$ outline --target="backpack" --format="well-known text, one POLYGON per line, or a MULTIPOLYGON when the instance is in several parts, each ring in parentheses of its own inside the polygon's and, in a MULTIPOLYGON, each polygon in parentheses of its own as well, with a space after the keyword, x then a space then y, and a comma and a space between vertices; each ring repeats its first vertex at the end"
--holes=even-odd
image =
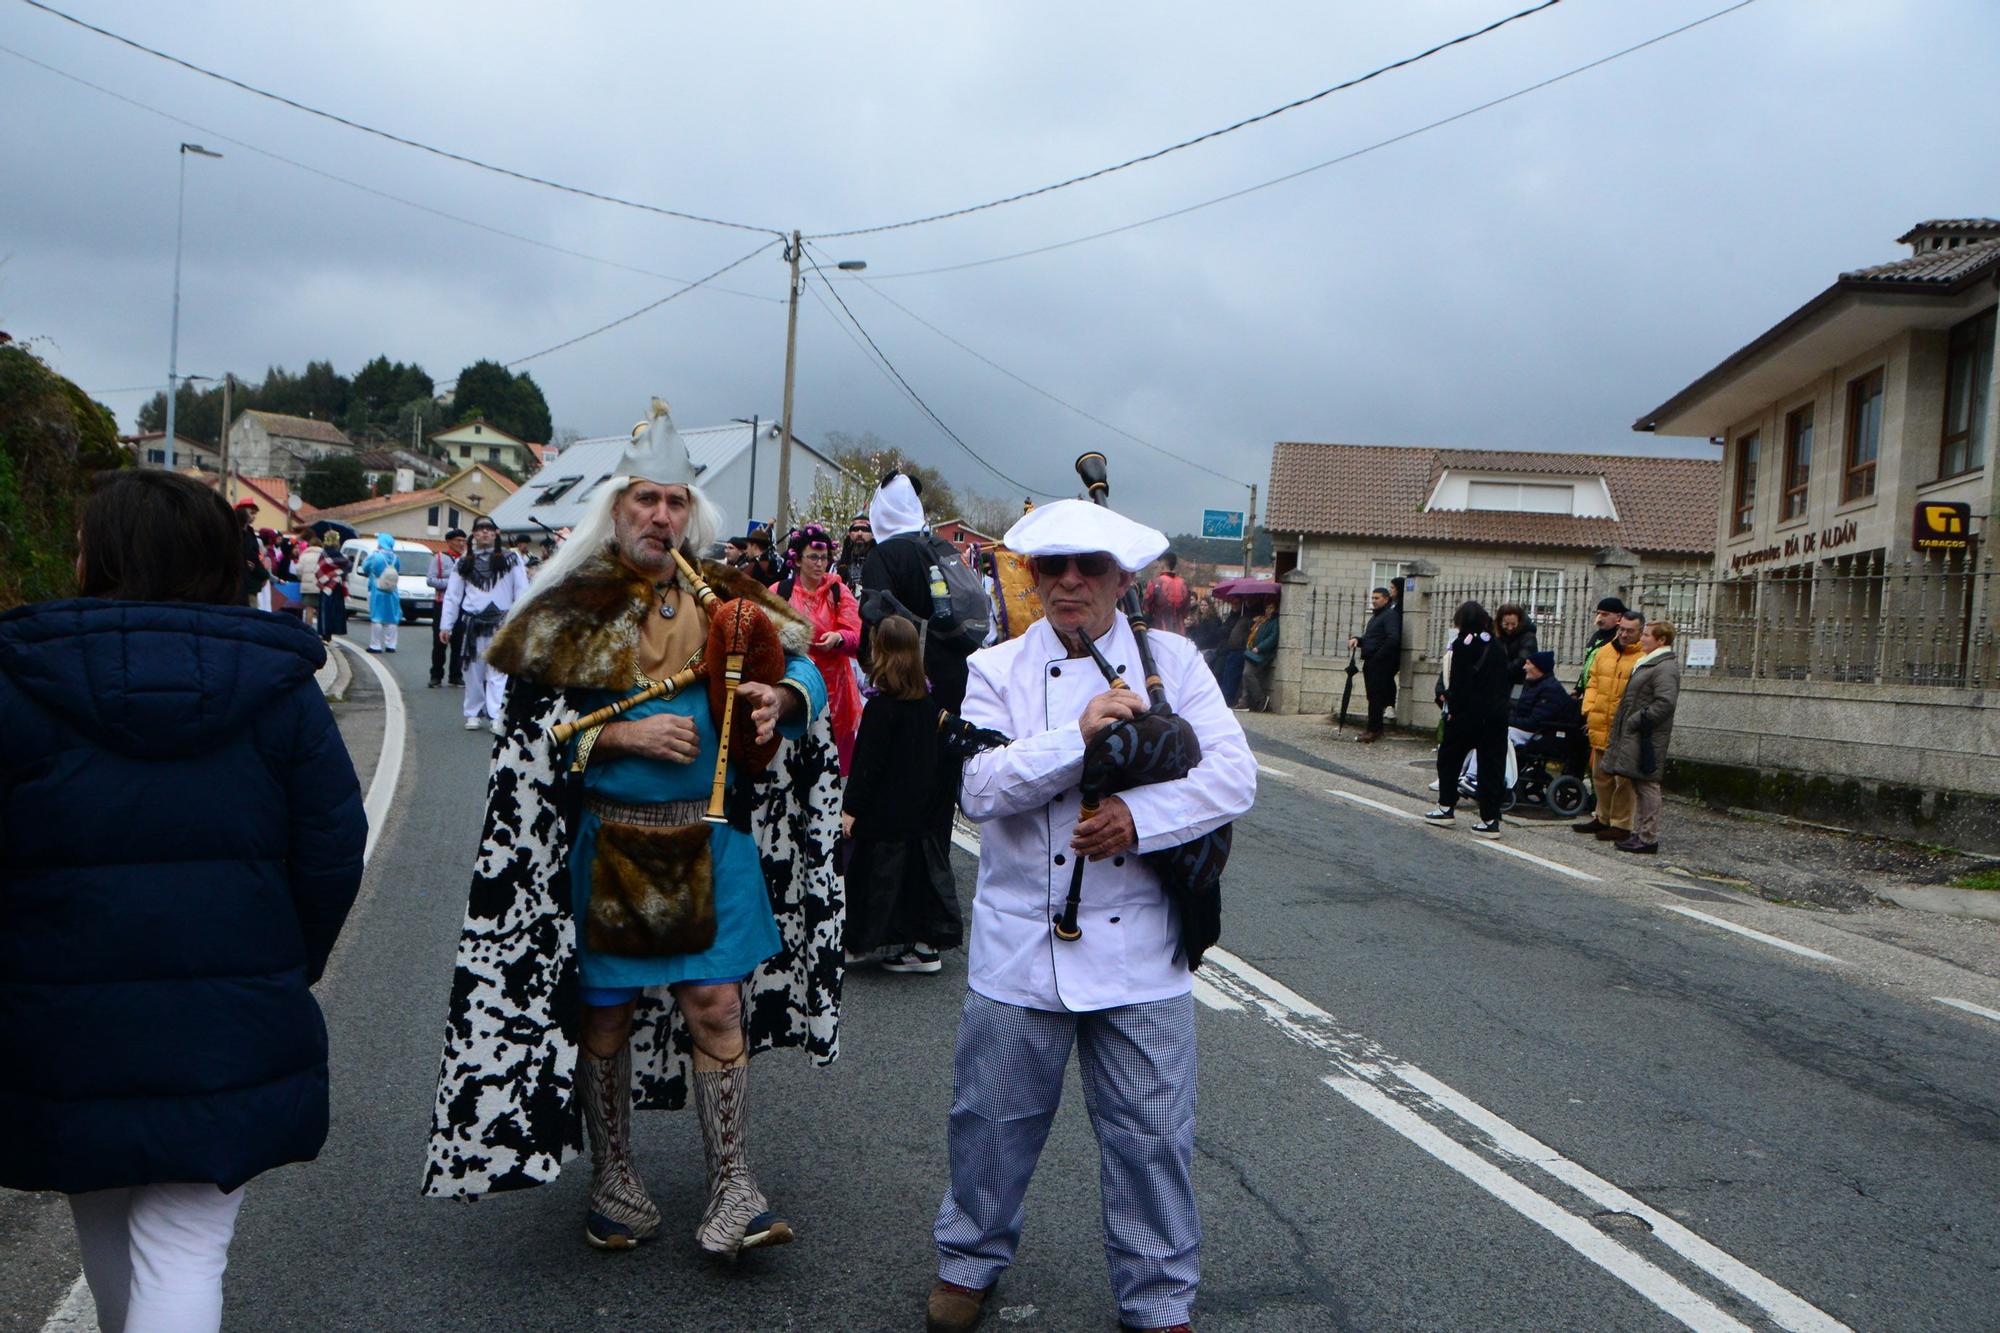
POLYGON ((375 574, 372 581, 373 588, 377 591, 385 593, 394 593, 399 591, 399 571, 395 558, 391 555, 382 569, 375 574))
MULTIPOLYGON (((928 561, 927 577, 933 605, 928 621, 909 612, 883 589, 882 601, 893 604, 893 610, 920 623, 928 637, 967 656, 980 647, 991 630, 992 608, 979 574, 966 565, 954 544, 929 532, 901 534, 887 540, 908 540, 917 544, 928 561)), ((875 598, 876 592, 871 589, 866 598, 875 598)))

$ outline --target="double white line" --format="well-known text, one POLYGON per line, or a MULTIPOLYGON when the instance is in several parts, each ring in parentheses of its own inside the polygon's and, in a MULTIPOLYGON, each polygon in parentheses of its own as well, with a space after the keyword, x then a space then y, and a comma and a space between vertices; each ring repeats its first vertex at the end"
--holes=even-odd
POLYGON ((1417 1067, 1397 1059, 1366 1036, 1342 1030, 1330 1014, 1224 949, 1212 948, 1205 955, 1196 993, 1213 1007, 1254 1012, 1293 1041, 1326 1057, 1331 1067, 1320 1081, 1359 1109, 1559 1239, 1692 1330, 1748 1333, 1749 1326, 1635 1249, 1615 1241, 1586 1218, 1524 1184, 1507 1167, 1534 1167, 1608 1212, 1644 1223, 1646 1236, 1761 1310, 1779 1327, 1799 1333, 1851 1333, 1845 1325, 1694 1233, 1677 1221, 1588 1170, 1417 1067))

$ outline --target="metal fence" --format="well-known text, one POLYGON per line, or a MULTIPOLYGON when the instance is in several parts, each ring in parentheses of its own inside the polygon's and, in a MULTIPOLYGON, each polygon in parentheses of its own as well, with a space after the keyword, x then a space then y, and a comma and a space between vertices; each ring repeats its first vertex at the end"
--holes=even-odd
MULTIPOLYGON (((1303 651, 1307 657, 1334 657, 1344 659, 1349 655, 1348 638, 1361 636, 1371 614, 1369 594, 1350 589, 1322 586, 1311 586, 1302 590, 1308 598, 1306 610, 1306 636, 1303 651)), ((1297 595, 1295 590, 1287 590, 1286 597, 1297 595)))
POLYGON ((1673 622, 1692 661, 1705 661, 1712 642, 1713 665, 1689 670, 1729 678, 1980 688, 2000 683, 2000 643, 1993 620, 1999 614, 1992 557, 1915 558, 1892 562, 1874 554, 1824 562, 1816 566, 1726 577, 1717 575, 1640 577, 1633 594, 1647 618, 1673 622))
POLYGON ((1522 606, 1535 628, 1537 649, 1553 652, 1559 668, 1581 663, 1586 644, 1594 630, 1594 599, 1589 596, 1587 576, 1580 571, 1536 571, 1556 576, 1553 581, 1533 582, 1523 580, 1434 582, 1428 586, 1434 656, 1440 656, 1451 639, 1456 608, 1467 601, 1479 603, 1497 621, 1499 607, 1510 604, 1522 606))

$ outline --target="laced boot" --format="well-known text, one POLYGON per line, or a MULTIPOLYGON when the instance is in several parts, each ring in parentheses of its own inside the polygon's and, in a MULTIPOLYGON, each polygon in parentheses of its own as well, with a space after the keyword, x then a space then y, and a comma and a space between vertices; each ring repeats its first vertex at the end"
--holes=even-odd
POLYGON ((714 1070, 696 1070, 693 1074, 695 1100, 702 1130, 709 1194, 708 1204, 695 1234, 699 1247, 713 1255, 733 1260, 740 1251, 788 1243, 794 1238, 790 1226, 770 1211, 767 1199, 750 1174, 746 1159, 747 1085, 747 1060, 714 1070))
POLYGON ((612 1058, 597 1058, 586 1048, 579 1052, 578 1074, 593 1165, 591 1196, 585 1238, 593 1247, 606 1250, 628 1250, 657 1233, 662 1216, 648 1196, 630 1161, 631 1053, 627 1044, 612 1058))

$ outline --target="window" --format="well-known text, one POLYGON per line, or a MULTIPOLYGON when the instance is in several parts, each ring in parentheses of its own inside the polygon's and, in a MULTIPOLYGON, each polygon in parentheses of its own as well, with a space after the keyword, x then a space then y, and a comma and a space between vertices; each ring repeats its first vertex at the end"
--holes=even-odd
POLYGON ((1981 467, 1985 460, 1988 395, 1993 369, 1995 308, 1990 308, 1950 329, 1946 377, 1945 414, 1939 466, 1939 477, 1955 476, 1981 467))
POLYGON ((500 462, 501 450, 499 446, 489 446, 487 449, 487 462, 500 462))
POLYGON ((1563 572, 1558 569, 1532 568, 1510 568, 1508 572, 1509 600, 1520 604, 1528 610, 1530 617, 1539 620, 1558 620, 1562 614, 1563 572))
POLYGON ((427 524, 430 529, 434 530, 438 528, 440 520, 440 506, 433 505, 428 508, 427 515, 427 524))
POLYGON ((165 449, 153 448, 148 447, 147 452, 147 462, 157 465, 164 465, 166 461, 165 449))
POLYGON ((462 526, 462 518, 461 511, 455 506, 448 506, 449 526, 454 527, 462 526))
POLYGON ((469 460, 471 457, 471 446, 467 444, 461 444, 459 447, 459 458, 469 460))
POLYGON ((1788 414, 1786 421, 1786 444, 1783 493, 1781 507, 1781 521, 1802 517, 1806 514, 1813 445, 1813 407, 1808 405, 1788 414))
POLYGON ((570 475, 560 477, 546 487, 541 495, 534 501, 535 505, 550 504, 561 498, 575 487, 582 479, 581 475, 570 475))
POLYGON ((1883 405, 1884 372, 1879 368, 1849 383, 1847 435, 1842 496, 1843 503, 1875 494, 1877 460, 1879 452, 1883 405))
POLYGON ((1468 510, 1572 514, 1574 486, 1567 484, 1540 484, 1473 481, 1469 483, 1467 506, 1468 510))
POLYGON ((1760 451, 1759 434, 1754 432, 1738 439, 1731 533, 1736 536, 1750 531, 1754 513, 1756 485, 1760 451))
POLYGON ((1371 564, 1371 571, 1368 586, 1369 592, 1378 587, 1389 588, 1393 578, 1406 576, 1411 567, 1411 562, 1375 560, 1371 564))

